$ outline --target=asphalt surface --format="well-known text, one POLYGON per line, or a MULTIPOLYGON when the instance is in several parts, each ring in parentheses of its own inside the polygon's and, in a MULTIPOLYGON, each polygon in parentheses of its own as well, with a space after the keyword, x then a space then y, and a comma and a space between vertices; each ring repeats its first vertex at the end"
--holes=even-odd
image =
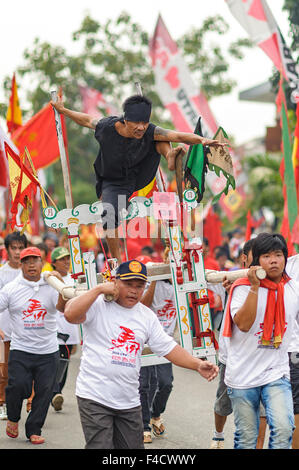
MULTIPOLYGON (((213 409, 217 386, 218 378, 209 383, 195 372, 174 366, 174 387, 168 402, 166 411, 163 416, 167 431, 166 436, 159 438, 153 437, 153 443, 145 445, 147 450, 160 449, 209 449, 214 427, 214 420, 213 409)), ((0 449, 53 449, 84 449, 85 443, 80 421, 75 394, 75 384, 80 362, 81 352, 80 348, 71 358, 67 380, 63 391, 64 401, 62 410, 57 412, 50 406, 42 434, 46 441, 41 445, 32 445, 25 436, 24 425, 27 416, 26 407, 26 401, 24 401, 21 419, 19 423, 19 437, 15 439, 10 438, 5 434, 6 421, 0 421, 0 449)), ((233 433, 234 427, 232 414, 228 418, 225 428, 225 449, 233 449, 233 433)))

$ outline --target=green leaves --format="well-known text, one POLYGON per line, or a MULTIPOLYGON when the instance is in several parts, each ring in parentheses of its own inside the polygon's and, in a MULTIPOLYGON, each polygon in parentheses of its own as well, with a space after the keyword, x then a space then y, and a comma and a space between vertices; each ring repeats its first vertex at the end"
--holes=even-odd
POLYGON ((282 183, 279 170, 282 156, 281 154, 259 154, 245 158, 244 164, 248 171, 249 178, 248 181, 250 190, 249 192, 252 196, 250 203, 252 210, 258 210, 263 207, 267 207, 269 209, 279 218, 281 217, 283 211, 284 199, 283 201, 282 183))

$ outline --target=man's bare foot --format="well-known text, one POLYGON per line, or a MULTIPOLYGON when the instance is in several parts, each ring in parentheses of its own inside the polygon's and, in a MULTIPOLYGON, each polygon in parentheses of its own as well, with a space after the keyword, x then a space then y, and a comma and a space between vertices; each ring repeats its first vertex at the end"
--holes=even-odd
POLYGON ((178 147, 173 148, 169 151, 167 155, 168 169, 172 171, 176 170, 175 169, 175 161, 177 157, 182 150, 183 154, 187 153, 186 152, 185 148, 181 146, 176 146, 178 147))

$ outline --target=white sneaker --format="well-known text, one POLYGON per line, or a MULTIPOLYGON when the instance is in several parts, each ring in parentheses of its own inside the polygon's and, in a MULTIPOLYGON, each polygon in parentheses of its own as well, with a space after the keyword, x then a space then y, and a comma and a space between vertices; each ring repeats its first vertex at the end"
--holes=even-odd
POLYGON ((0 406, 0 420, 6 420, 8 419, 7 415, 7 411, 6 404, 2 404, 4 405, 0 406))
POLYGON ((224 449, 224 438, 213 438, 210 447, 210 449, 224 449))

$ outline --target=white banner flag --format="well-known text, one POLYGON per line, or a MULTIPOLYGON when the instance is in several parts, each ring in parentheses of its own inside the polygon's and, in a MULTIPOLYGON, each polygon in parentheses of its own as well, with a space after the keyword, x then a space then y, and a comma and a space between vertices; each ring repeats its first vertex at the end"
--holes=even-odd
POLYGON ((102 93, 97 90, 92 88, 79 85, 79 88, 82 100, 82 108, 83 112, 91 115, 99 119, 104 117, 104 115, 100 109, 104 109, 107 115, 118 115, 119 113, 116 107, 106 101, 102 93))
MULTIPOLYGON (((150 54, 155 75, 156 89, 164 106, 170 111, 174 126, 178 131, 185 132, 194 132, 199 116, 201 116, 201 120, 202 132, 205 137, 213 138, 219 127, 215 119, 207 101, 203 93, 199 93, 192 79, 189 69, 177 47, 176 43, 172 39, 160 15, 159 15, 153 38, 150 40, 150 54)), ((233 217, 235 211, 239 208, 243 201, 245 196, 244 191, 238 188, 234 191, 230 191, 226 197, 222 196, 220 200, 220 204, 229 218, 233 217), (234 202, 232 205, 232 192, 234 196, 234 202)), ((222 174, 219 178, 214 172, 208 172, 205 179, 214 196, 222 191, 227 183, 226 179, 222 174)))
POLYGON ((153 37, 150 42, 150 54, 155 76, 156 87, 160 97, 165 107, 170 111, 175 128, 183 132, 193 132, 196 126, 199 114, 202 118, 202 129, 204 136, 211 138, 216 133, 218 126, 206 100, 203 94, 199 93, 192 79, 188 68, 176 44, 172 39, 163 21, 161 16, 159 16, 153 37))
POLYGON ((232 14, 246 31, 253 42, 263 50, 272 61, 274 65, 283 75, 288 82, 293 91, 292 94, 292 100, 295 102, 299 100, 299 75, 298 66, 293 59, 290 50, 287 46, 273 15, 266 1, 267 0, 225 0, 232 14))

